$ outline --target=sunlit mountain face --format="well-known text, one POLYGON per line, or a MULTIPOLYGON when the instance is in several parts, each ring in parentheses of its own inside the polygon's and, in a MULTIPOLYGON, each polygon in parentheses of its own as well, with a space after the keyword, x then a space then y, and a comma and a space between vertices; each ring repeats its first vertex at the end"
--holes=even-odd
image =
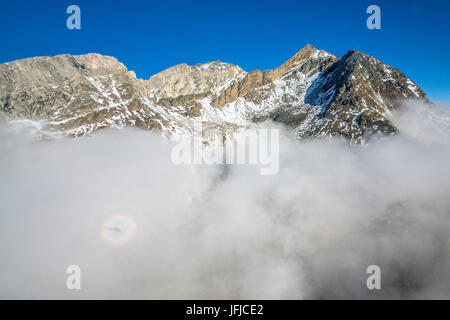
POLYGON ((358 51, 350 51, 341 58, 308 45, 279 67, 272 70, 247 72, 232 64, 218 61, 190 66, 183 64, 172 67, 153 76, 148 80, 137 79, 135 74, 114 58, 95 54, 77 56, 65 55, 24 59, 0 65, 0 108, 11 120, 34 127, 45 137, 90 135, 100 129, 111 127, 134 127, 155 132, 171 137, 190 136, 199 124, 203 127, 202 136, 207 144, 232 140, 239 131, 266 121, 273 121, 288 126, 297 139, 316 137, 339 136, 359 145, 374 135, 389 135, 397 133, 397 129, 390 119, 391 113, 399 108, 403 99, 427 100, 423 91, 410 79, 396 69, 358 51))

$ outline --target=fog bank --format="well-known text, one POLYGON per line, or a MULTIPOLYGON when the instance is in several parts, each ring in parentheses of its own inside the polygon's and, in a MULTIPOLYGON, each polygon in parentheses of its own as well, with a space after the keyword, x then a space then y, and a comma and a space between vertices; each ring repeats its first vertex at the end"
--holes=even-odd
POLYGON ((172 143, 148 132, 129 129, 103 131, 90 138, 38 141, 33 135, 1 122, 0 130, 0 298, 45 298, 73 299, 84 298, 203 299, 428 298, 450 298, 450 146, 448 106, 435 106, 432 112, 418 102, 412 102, 393 118, 401 134, 360 147, 351 147, 338 139, 295 142, 286 133, 281 136, 279 174, 262 177, 258 166, 227 166, 228 174, 223 176, 224 165, 174 165, 170 158, 172 143), (123 232, 105 225, 105 220, 117 214, 127 215, 136 225, 136 232, 125 245, 115 246, 102 235, 103 231, 123 232), (68 290, 66 268, 70 265, 80 265, 82 290, 68 290), (374 264, 380 266, 382 290, 368 290, 366 268, 374 264))

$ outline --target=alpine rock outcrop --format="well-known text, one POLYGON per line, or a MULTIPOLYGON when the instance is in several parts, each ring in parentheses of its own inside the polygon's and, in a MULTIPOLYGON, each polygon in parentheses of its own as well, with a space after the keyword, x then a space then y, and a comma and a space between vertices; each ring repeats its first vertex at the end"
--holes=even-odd
POLYGON ((298 139, 326 136, 342 136, 354 143, 359 143, 373 134, 390 135, 398 130, 389 119, 389 115, 403 99, 427 99, 421 88, 397 69, 363 53, 354 50, 339 58, 332 54, 307 45, 280 67, 272 70, 247 72, 235 65, 218 61, 191 66, 180 64, 163 71, 146 80, 138 79, 136 75, 113 57, 91 54, 77 56, 67 55, 31 58, 0 64, 0 109, 10 121, 34 126, 43 137, 76 136, 89 135, 102 128, 131 126, 158 132, 167 137, 192 135, 201 124, 202 136, 209 141, 218 137, 222 140, 231 139, 237 131, 265 121, 275 121, 289 126, 298 139))

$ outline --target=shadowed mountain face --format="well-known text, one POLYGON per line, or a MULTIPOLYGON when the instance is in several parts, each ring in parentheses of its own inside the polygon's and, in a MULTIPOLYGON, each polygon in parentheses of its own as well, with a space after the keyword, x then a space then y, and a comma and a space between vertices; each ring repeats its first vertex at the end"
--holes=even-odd
POLYGON ((90 134, 101 128, 130 126, 157 131, 166 136, 179 136, 190 135, 201 123, 203 136, 207 141, 229 139, 239 130, 267 120, 272 120, 283 123, 292 128, 299 139, 322 136, 342 136, 357 144, 373 134, 392 134, 398 130, 388 119, 391 111, 398 107, 402 99, 426 99, 424 92, 411 80, 396 69, 360 52, 350 51, 341 59, 331 54, 308 45, 280 67, 272 70, 247 72, 232 64, 218 61, 190 66, 183 64, 165 70, 147 80, 137 79, 134 72, 130 71, 113 57, 91 54, 78 56, 64 55, 23 59, 0 65, 0 110, 4 112, 9 120, 33 125, 44 136, 58 136, 65 135, 80 136, 90 134))

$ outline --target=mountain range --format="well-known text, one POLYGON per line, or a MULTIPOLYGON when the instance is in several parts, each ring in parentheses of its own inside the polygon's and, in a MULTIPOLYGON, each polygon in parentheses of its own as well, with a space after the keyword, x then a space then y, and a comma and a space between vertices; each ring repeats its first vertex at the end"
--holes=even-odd
POLYGON ((36 57, 0 64, 0 109, 9 121, 29 125, 36 129, 42 137, 79 136, 90 135, 103 128, 130 126, 157 132, 167 137, 191 136, 201 123, 202 137, 209 143, 217 139, 224 141, 232 139, 236 132, 266 121, 272 121, 286 125, 298 139, 340 135, 352 143, 362 143, 374 135, 394 135, 398 130, 390 118, 392 111, 398 109, 404 99, 417 99, 427 101, 426 95, 418 85, 397 69, 361 52, 352 50, 340 58, 328 52, 307 45, 278 68, 264 71, 258 70, 247 72, 235 65, 218 61, 193 65, 179 64, 163 71, 146 80, 140 79, 115 58, 93 53, 75 56, 66 54, 52 57, 36 57))

